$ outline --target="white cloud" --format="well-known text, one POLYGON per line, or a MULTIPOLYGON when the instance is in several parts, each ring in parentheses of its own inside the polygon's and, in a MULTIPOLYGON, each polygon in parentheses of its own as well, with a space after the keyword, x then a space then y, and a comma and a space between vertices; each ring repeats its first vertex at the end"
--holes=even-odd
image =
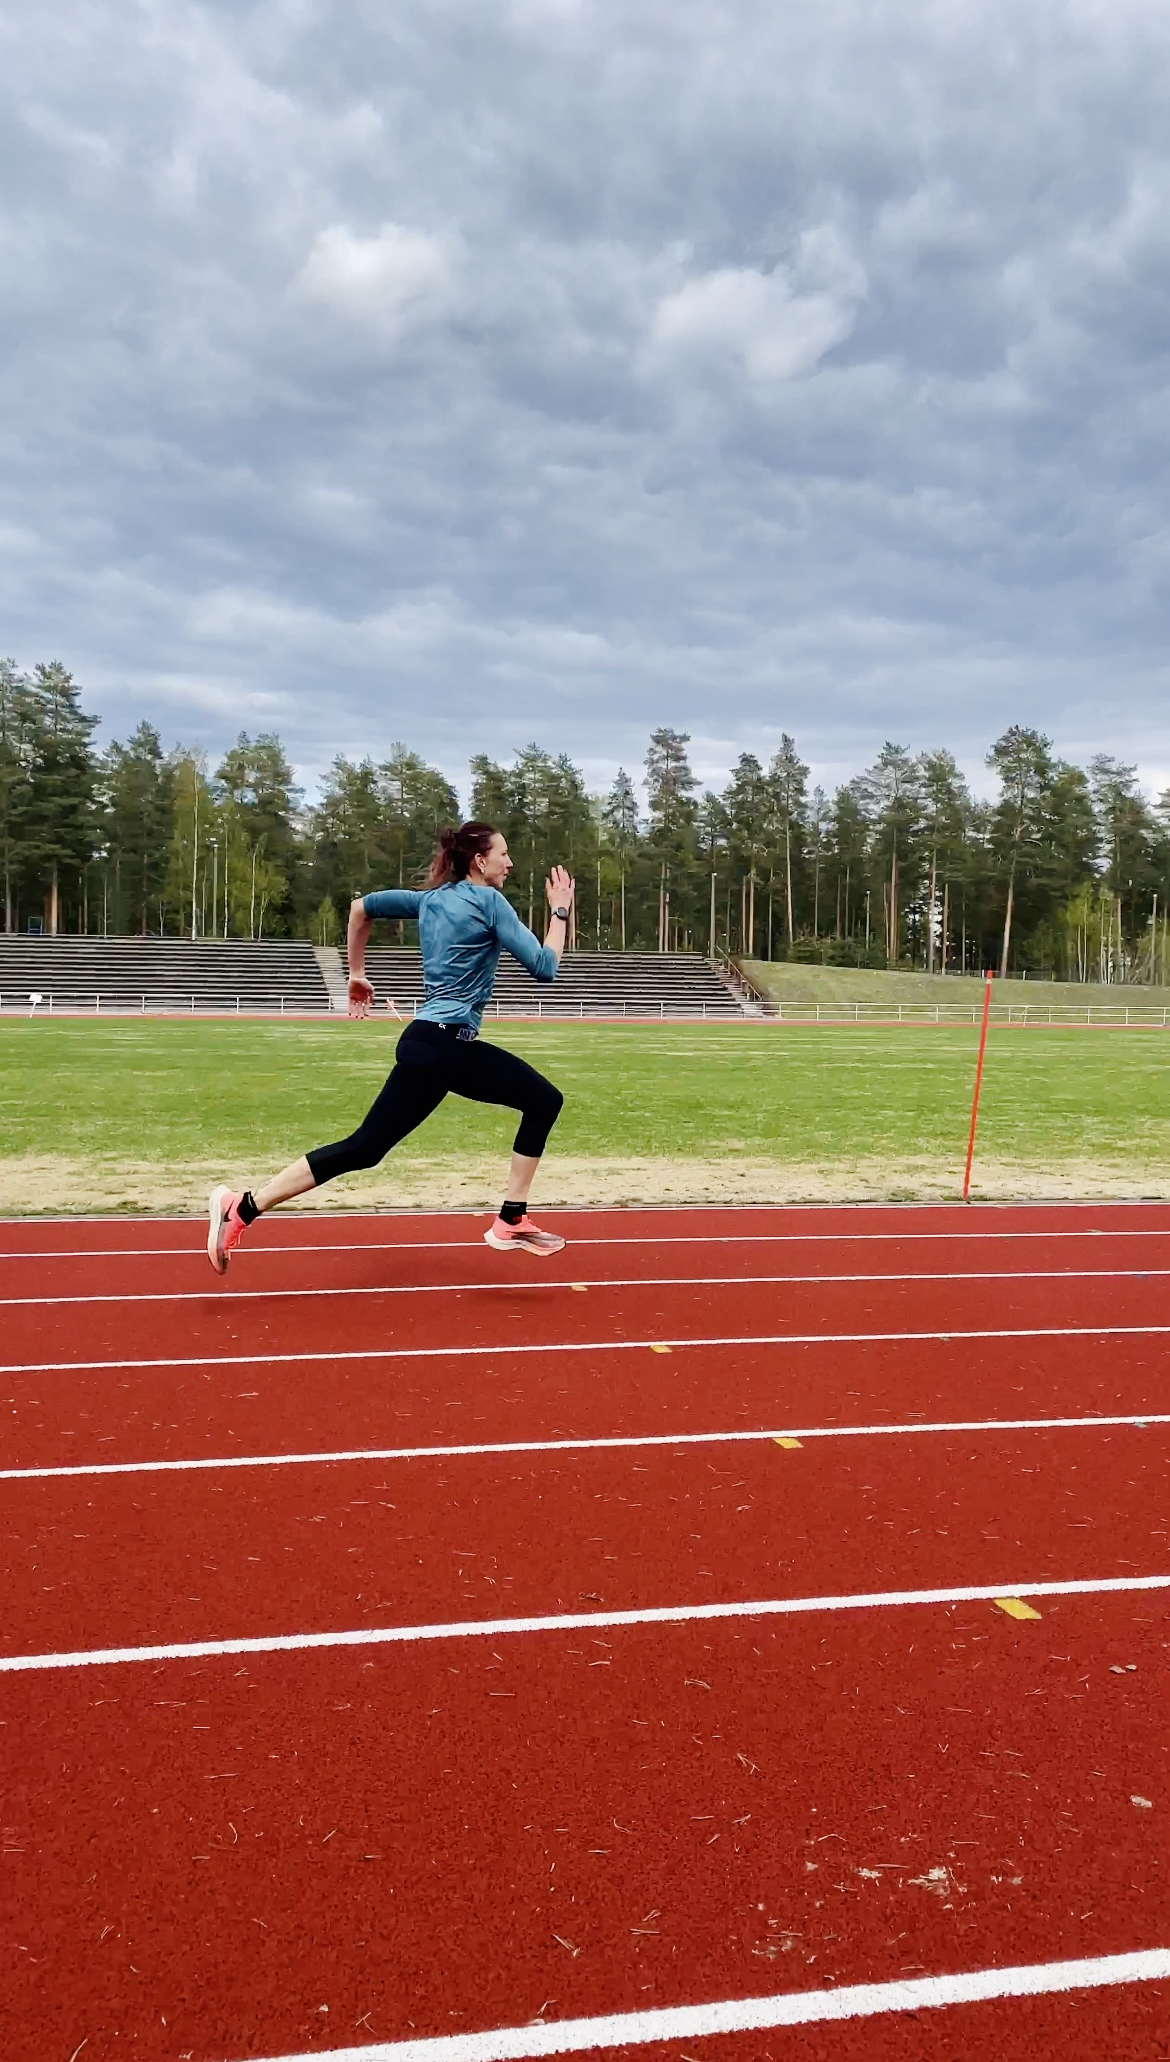
POLYGON ((319 231, 296 281, 297 291, 308 300, 328 307, 341 316, 375 329, 381 336, 392 340, 410 324, 440 314, 450 295, 455 269, 449 241, 387 221, 374 236, 362 237, 340 223, 319 231))
POLYGON ((819 225, 803 232, 794 263, 768 269, 724 266, 695 276, 657 302, 648 340, 654 359, 738 360, 751 381, 763 384, 792 379, 814 368, 827 351, 850 335, 865 288, 865 274, 828 225, 819 225))

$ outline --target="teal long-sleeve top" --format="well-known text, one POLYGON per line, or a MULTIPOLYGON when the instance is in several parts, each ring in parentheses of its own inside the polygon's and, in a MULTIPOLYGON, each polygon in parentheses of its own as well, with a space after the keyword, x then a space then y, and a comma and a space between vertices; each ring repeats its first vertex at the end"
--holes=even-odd
POLYGON ((397 889, 372 892, 363 898, 366 914, 372 918, 412 918, 418 921, 424 980, 424 1003, 417 1012, 418 1019, 445 1024, 470 1024, 477 1028, 493 985, 502 950, 507 950, 537 981, 553 982, 558 968, 557 956, 537 939, 498 890, 466 880, 423 891, 397 889))

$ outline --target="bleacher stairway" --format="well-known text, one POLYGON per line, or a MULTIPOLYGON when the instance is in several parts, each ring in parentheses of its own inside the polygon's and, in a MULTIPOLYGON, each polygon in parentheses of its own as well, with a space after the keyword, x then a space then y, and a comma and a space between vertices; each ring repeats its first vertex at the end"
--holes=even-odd
MULTIPOLYGON (((344 1000, 345 952, 324 971, 323 954, 306 941, 44 937, 0 934, 0 1013, 30 1013, 32 994, 40 997, 36 1012, 328 1014, 344 1000)), ((511 1017, 738 1018, 744 1013, 741 1001, 710 962, 696 955, 578 951, 565 957, 555 984, 536 983, 508 957, 503 958, 485 1021, 511 1017)), ((381 1004, 389 997, 405 1016, 424 998, 418 951, 371 948, 367 966, 381 1004)))

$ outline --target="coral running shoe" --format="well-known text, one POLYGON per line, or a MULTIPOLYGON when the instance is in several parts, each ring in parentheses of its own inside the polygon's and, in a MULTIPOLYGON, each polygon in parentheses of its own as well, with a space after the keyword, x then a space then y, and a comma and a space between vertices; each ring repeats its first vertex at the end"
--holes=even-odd
POLYGON ((226 1274, 230 1253, 241 1241, 247 1228, 239 1218, 238 1207, 243 1192, 232 1192, 225 1186, 220 1186, 212 1191, 209 1201, 209 1227, 207 1241, 207 1252, 210 1263, 217 1273, 226 1274))
POLYGON ((484 1235, 485 1242, 496 1251, 522 1250, 539 1257, 548 1257, 564 1249, 566 1242, 562 1236, 542 1230, 526 1215, 513 1225, 498 1217, 484 1235))

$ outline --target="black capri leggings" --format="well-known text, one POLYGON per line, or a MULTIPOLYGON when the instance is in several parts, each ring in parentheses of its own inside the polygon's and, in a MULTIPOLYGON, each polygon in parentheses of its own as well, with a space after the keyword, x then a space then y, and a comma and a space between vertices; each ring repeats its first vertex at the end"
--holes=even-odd
POLYGON ((431 1114, 450 1091, 478 1102, 519 1109, 522 1118, 512 1148, 523 1156, 540 1157, 564 1102, 561 1092, 536 1070, 512 1054, 479 1040, 458 1039, 453 1028, 418 1019, 403 1031, 397 1044, 395 1066, 360 1127, 346 1139, 308 1152, 307 1160, 317 1186, 351 1171, 372 1167, 431 1114))

